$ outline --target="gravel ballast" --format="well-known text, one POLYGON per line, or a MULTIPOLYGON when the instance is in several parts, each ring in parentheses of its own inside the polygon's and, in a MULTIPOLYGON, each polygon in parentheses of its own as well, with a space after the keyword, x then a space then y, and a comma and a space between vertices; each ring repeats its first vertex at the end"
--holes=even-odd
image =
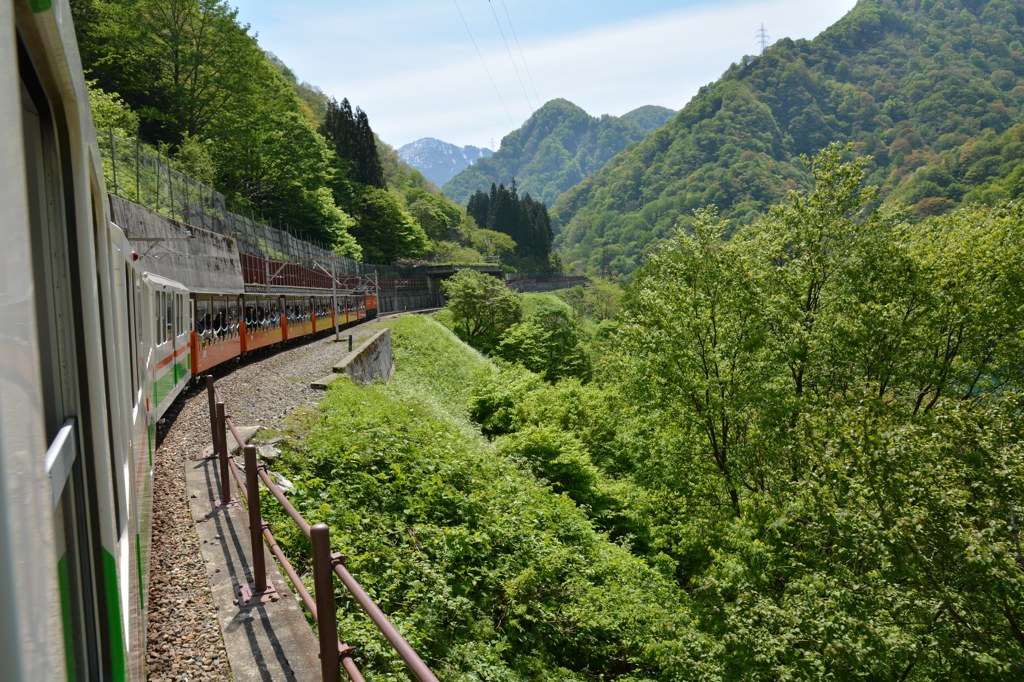
MULTIPOLYGON (((151 564, 148 596, 147 669, 149 680, 224 680, 232 678, 222 641, 220 628, 186 492, 185 468, 189 462, 200 459, 211 438, 206 390, 196 385, 176 401, 161 426, 163 436, 155 455, 151 564)), ((342 343, 335 343, 333 334, 242 364, 229 364, 215 373, 217 386, 236 425, 268 427, 280 426, 282 418, 297 408, 314 406, 323 394, 309 387, 310 382, 325 375, 348 354, 347 334, 353 334, 356 347, 378 328, 371 323, 344 332, 342 343)))

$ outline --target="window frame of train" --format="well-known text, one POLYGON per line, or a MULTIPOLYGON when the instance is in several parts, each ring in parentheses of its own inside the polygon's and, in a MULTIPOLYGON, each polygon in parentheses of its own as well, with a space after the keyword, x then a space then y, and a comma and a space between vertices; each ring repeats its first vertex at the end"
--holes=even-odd
POLYGON ((90 398, 87 342, 82 333, 89 305, 97 310, 96 301, 85 301, 80 284, 84 275, 82 261, 95 255, 82 243, 84 226, 76 224, 80 206, 76 206, 72 133, 51 102, 54 85, 45 86, 20 35, 18 45, 22 131, 24 145, 37 334, 42 375, 41 391, 48 448, 41 458, 52 485, 52 516, 56 562, 55 571, 60 598, 65 670, 68 679, 123 679, 126 675, 116 571, 102 541, 105 522, 97 494, 100 483, 102 456, 91 447, 104 439, 95 433, 96 423, 90 398))

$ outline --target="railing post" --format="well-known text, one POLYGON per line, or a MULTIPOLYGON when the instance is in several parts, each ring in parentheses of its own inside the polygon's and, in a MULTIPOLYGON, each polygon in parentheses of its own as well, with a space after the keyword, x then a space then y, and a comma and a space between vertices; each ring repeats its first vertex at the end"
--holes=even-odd
POLYGON ((231 500, 230 469, 228 459, 229 455, 227 444, 225 404, 219 400, 216 404, 216 446, 220 467, 221 491, 221 504, 227 506, 231 500))
POLYGON ((206 375, 205 380, 208 396, 210 419, 212 441, 214 448, 214 454, 219 454, 218 443, 216 415, 216 401, 214 385, 214 379, 212 375, 206 375))
POLYGON ((267 585, 265 561, 263 547, 263 523, 260 506, 259 485, 259 479, 257 470, 256 447, 251 445, 245 445, 244 452, 246 483, 246 496, 248 504, 249 523, 252 552, 253 584, 253 593, 260 593, 266 591, 267 585))
POLYGON ((330 532, 327 524, 319 523, 311 526, 310 533, 313 555, 314 585, 317 608, 317 618, 320 648, 322 679, 326 682, 340 682, 338 645, 332 559, 330 548, 330 532))

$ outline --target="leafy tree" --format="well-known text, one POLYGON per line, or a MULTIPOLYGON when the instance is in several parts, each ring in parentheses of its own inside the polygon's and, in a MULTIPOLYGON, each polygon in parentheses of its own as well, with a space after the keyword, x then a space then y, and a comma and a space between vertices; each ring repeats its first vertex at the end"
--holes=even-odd
POLYGON ((432 242, 428 255, 431 261, 437 263, 453 263, 472 264, 484 262, 484 255, 479 251, 474 248, 465 246, 457 242, 443 241, 432 242))
POLYGON ((472 232, 470 239, 475 248, 487 257, 500 260, 504 260, 511 256, 516 250, 516 242, 507 234, 486 229, 480 229, 472 232))
POLYGON ((632 312, 621 329, 623 382, 629 392, 643 400, 658 403, 684 431, 685 452, 678 464, 702 480, 704 470, 716 471, 716 483, 704 491, 714 499, 724 499, 738 514, 742 488, 758 486, 761 473, 755 459, 750 458, 764 425, 757 408, 778 403, 764 353, 768 328, 759 314, 761 308, 758 291, 751 276, 749 258, 740 244, 724 240, 723 227, 712 212, 698 214, 693 236, 679 230, 671 248, 655 254, 638 274, 627 306, 632 312))
POLYGON ((441 284, 456 327, 463 339, 478 347, 486 347, 493 344, 505 330, 520 320, 522 314, 519 296, 507 288, 503 282, 491 276, 468 269, 462 269, 441 284))
POLYGON ((180 165, 200 180, 211 183, 227 196, 233 208, 251 210, 315 239, 331 242, 350 255, 356 255, 346 231, 350 221, 326 193, 330 158, 327 145, 317 133, 282 70, 260 49, 228 4, 211 0, 131 1, 77 0, 73 5, 84 64, 104 92, 118 92, 138 118, 138 132, 144 140, 170 145, 180 165))
POLYGON ((123 136, 133 137, 137 134, 139 123, 139 117, 124 101, 117 93, 108 93, 99 88, 95 81, 87 82, 90 107, 95 127, 100 134, 107 129, 114 129, 123 136))
POLYGON ((621 310, 623 290, 620 285, 612 281, 594 276, 588 286, 578 286, 556 292, 558 296, 570 304, 577 314, 591 317, 598 320, 610 320, 616 317, 621 310))
POLYGON ((405 197, 408 204, 408 211, 419 223, 428 237, 435 240, 457 238, 461 236, 460 231, 463 221, 463 216, 461 210, 441 195, 431 193, 423 189, 417 188, 411 188, 405 192, 405 197))
POLYGON ((261 79, 254 82, 253 74, 265 58, 248 33, 248 27, 237 23, 237 12, 219 0, 134 0, 123 2, 96 1, 76 3, 76 19, 82 17, 81 40, 84 63, 104 90, 119 92, 139 114, 142 134, 148 139, 178 144, 184 136, 208 135, 223 110, 255 103, 261 79))
POLYGON ((529 312, 524 321, 508 328, 502 335, 494 355, 508 361, 517 363, 553 382, 565 377, 587 378, 590 372, 590 362, 582 347, 580 335, 575 321, 566 306, 547 304, 535 308, 529 312))
POLYGON ((617 338, 624 353, 604 370, 617 380, 628 402, 645 405, 626 430, 641 438, 636 476, 666 505, 653 505, 651 552, 662 551, 675 562, 675 574, 693 590, 695 612, 705 634, 722 646, 717 655, 725 679, 818 678, 835 669, 850 675, 914 679, 1003 677, 1016 674, 1024 647, 1019 628, 1019 552, 1012 503, 1024 471, 1006 463, 1019 455, 1021 368, 1021 206, 967 208, 918 224, 872 206, 873 190, 862 185, 866 162, 842 160, 843 147, 833 145, 809 163, 815 189, 792 195, 753 227, 727 238, 714 213, 697 214, 693 235, 682 230, 637 273, 617 338))
POLYGON ((418 257, 425 253, 428 247, 428 239, 421 226, 401 205, 400 200, 386 190, 366 185, 358 185, 350 209, 357 223, 350 231, 360 245, 367 261, 389 263, 401 257, 418 257))

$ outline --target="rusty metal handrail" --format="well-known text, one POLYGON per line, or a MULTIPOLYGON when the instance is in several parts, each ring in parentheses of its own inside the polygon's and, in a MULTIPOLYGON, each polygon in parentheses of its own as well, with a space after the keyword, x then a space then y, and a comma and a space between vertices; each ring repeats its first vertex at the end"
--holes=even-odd
MULTIPOLYGON (((381 633, 385 636, 413 674, 422 682, 437 682, 437 679, 383 612, 372 600, 358 582, 348 571, 343 562, 344 557, 340 555, 332 555, 333 571, 367 614, 381 633)), ((316 527, 309 524, 294 507, 285 495, 283 490, 269 477, 264 467, 260 467, 260 478, 271 493, 309 539, 313 543, 313 531, 316 527)))
MULTIPOLYGON (((223 505, 231 505, 229 471, 233 474, 239 489, 249 504, 250 543, 253 556, 253 594, 265 593, 269 586, 266 577, 260 534, 265 538, 273 554, 281 564, 287 577, 318 624, 328 620, 336 624, 336 614, 333 602, 333 589, 327 596, 331 603, 318 610, 316 604, 292 565, 280 548, 272 532, 261 516, 258 483, 247 480, 250 472, 261 473, 262 468, 255 465, 255 447, 243 445, 244 441, 229 415, 225 414, 224 403, 220 394, 212 384, 212 377, 207 376, 207 385, 214 410, 212 422, 214 426, 214 453, 220 461, 223 505), (226 434, 229 429, 246 454, 246 472, 242 471, 227 451, 226 434), (253 487, 257 488, 253 496, 245 493, 253 487), (323 621, 319 614, 325 614, 323 621)), ((339 682, 338 667, 339 661, 352 682, 366 682, 352 657, 355 648, 341 642, 335 634, 333 646, 321 642, 320 653, 323 682, 339 682)))
POLYGON ((310 525, 286 497, 283 490, 269 477, 265 464, 256 461, 256 448, 245 444, 232 419, 226 412, 223 399, 213 382, 213 376, 207 376, 206 381, 211 411, 211 425, 214 443, 214 453, 220 461, 221 475, 221 500, 224 505, 230 504, 230 483, 227 471, 231 471, 249 507, 250 539, 253 557, 253 593, 260 593, 268 589, 261 537, 266 541, 308 610, 318 623, 322 679, 326 682, 338 680, 338 661, 353 682, 365 682, 352 658, 353 648, 337 639, 336 609, 331 573, 336 574, 377 628, 388 640, 410 670, 422 682, 439 682, 431 671, 344 565, 344 555, 330 552, 329 528, 324 524, 310 525), (308 592, 294 568, 285 556, 260 512, 259 484, 261 480, 287 514, 311 542, 313 557, 315 600, 308 592), (226 433, 229 429, 244 452, 244 473, 228 453, 226 433), (337 659, 330 653, 336 647, 337 659))

